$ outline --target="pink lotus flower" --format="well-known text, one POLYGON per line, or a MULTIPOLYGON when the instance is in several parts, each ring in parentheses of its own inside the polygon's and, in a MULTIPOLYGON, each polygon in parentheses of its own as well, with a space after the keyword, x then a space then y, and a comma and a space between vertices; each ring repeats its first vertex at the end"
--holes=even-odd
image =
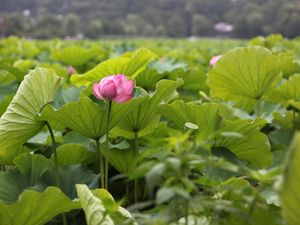
POLYGON ((218 56, 213 56, 210 61, 210 66, 215 66, 217 62, 221 59, 222 55, 216 55, 218 56))
POLYGON ((93 93, 97 99, 103 99, 120 103, 123 103, 128 101, 132 98, 132 94, 134 86, 134 81, 132 80, 128 80, 126 76, 122 74, 117 74, 119 75, 114 75, 108 76, 102 79, 99 83, 95 83, 93 86, 93 93))

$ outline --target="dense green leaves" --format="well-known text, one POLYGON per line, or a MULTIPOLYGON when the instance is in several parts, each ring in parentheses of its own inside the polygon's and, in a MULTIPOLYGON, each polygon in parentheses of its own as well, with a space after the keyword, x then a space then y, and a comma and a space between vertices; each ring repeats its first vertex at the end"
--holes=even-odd
POLYGON ((280 194, 283 213, 286 219, 287 219, 288 225, 300 225, 299 217, 299 213, 298 209, 300 206, 299 180, 300 176, 300 166, 299 162, 300 158, 300 136, 298 132, 291 147, 289 156, 286 162, 286 166, 283 178, 280 194))
POLYGON ((262 38, 252 41, 270 49, 255 46, 236 49, 226 54, 231 42, 235 47, 243 42, 195 41, 152 41, 151 48, 160 58, 147 49, 134 50, 148 42, 142 40, 121 44, 118 40, 95 42, 87 40, 69 43, 59 40, 19 42, 18 38, 0 40, 0 112, 3 116, 0 121, 0 224, 27 225, 60 224, 62 220, 61 212, 67 212, 68 223, 87 224, 135 224, 133 217, 141 224, 154 225, 185 224, 187 219, 189 224, 255 225, 297 223, 297 183, 297 147, 293 148, 284 176, 280 202, 275 183, 281 174, 284 155, 295 131, 300 128, 298 82, 299 53, 297 40, 289 41, 278 35, 266 39, 262 38), (123 104, 112 103, 111 119, 108 136, 106 138, 108 102, 97 99, 91 95, 91 85, 105 76, 123 73, 136 82, 132 100, 123 104), (108 173, 109 192, 99 188, 99 170, 108 173), (222 54, 222 58, 215 67, 209 65, 210 56, 222 54), (67 75, 68 64, 73 64, 82 75, 67 75), (46 121, 51 125, 55 140, 51 139, 45 125, 46 121), (54 146, 57 150, 58 180, 55 173, 54 146), (53 69, 37 68, 24 77, 28 70, 40 65, 53 69), (100 146, 101 159, 97 154, 95 140, 100 146), (122 202, 133 214, 119 206, 122 202), (280 214, 282 204, 285 218, 280 214), (205 82, 207 72, 209 89, 205 82), (52 187, 59 183, 60 190, 52 187), (121 202, 116 203, 112 195, 121 202), (122 54, 119 58, 108 59, 122 54), (97 54, 88 51, 97 50, 97 54))
POLYGON ((0 149, 0 163, 5 164, 11 164, 13 159, 20 151, 20 145, 21 145, 40 131, 44 125, 44 121, 38 121, 38 114, 44 106, 52 101, 59 84, 60 80, 56 75, 53 70, 40 68, 31 71, 26 75, 17 92, 7 109, 0 119, 0 140, 1 144, 0 149))
POLYGON ((198 134, 201 139, 206 141, 210 139, 212 142, 212 146, 217 147, 226 147, 241 159, 247 160, 259 167, 263 167, 271 165, 272 160, 272 156, 267 136, 260 132, 258 124, 248 122, 245 120, 237 119, 233 121, 227 119, 232 119, 232 112, 223 105, 215 103, 206 103, 202 105, 198 105, 194 103, 185 103, 182 101, 176 101, 168 105, 163 105, 158 108, 159 113, 173 121, 179 129, 184 129, 187 123, 192 123, 198 126, 198 134))
POLYGON ((91 70, 81 75, 72 75, 71 80, 75 85, 80 86, 84 85, 85 86, 89 86, 92 82, 96 82, 102 79, 103 77, 111 75, 123 74, 130 77, 134 78, 145 69, 149 62, 150 62, 156 58, 155 54, 149 50, 145 49, 140 49, 132 53, 125 54, 118 58, 110 59, 101 63, 91 70))
POLYGON ((224 55, 214 68, 209 72, 207 83, 211 90, 212 97, 218 97, 225 100, 233 100, 237 101, 242 98, 247 98, 253 100, 259 100, 272 86, 272 85, 280 75, 277 58, 268 49, 252 46, 253 47, 237 48, 224 55))

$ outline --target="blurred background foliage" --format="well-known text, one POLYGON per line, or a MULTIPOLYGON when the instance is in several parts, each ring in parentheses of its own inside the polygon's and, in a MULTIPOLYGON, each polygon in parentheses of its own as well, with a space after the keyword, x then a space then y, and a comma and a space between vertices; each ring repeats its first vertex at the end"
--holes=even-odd
POLYGON ((291 38, 300 35, 300 30, 295 28, 300 24, 300 2, 296 0, 153 0, 149 1, 145 0, 62 0, 0 0, 0 36, 18 35, 33 38, 76 37, 100 38, 104 36, 143 36, 180 37, 203 36, 213 36, 247 38, 259 35, 267 35, 273 33, 280 33, 291 38))

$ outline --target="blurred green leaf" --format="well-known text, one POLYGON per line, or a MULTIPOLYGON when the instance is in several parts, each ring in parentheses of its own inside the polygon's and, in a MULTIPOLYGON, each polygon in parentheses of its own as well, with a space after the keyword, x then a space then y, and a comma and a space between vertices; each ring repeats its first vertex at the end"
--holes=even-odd
POLYGON ((51 57, 55 60, 62 62, 67 65, 78 66, 80 66, 84 64, 91 59, 95 57, 99 54, 99 49, 93 47, 89 48, 79 47, 81 46, 72 45, 74 46, 69 46, 61 49, 57 49, 52 53, 51 57))
POLYGON ((245 120, 237 119, 233 121, 226 119, 226 117, 230 116, 229 109, 217 103, 207 103, 200 105, 193 103, 185 103, 182 101, 176 101, 170 104, 161 105, 158 109, 158 112, 175 123, 178 128, 184 129, 185 123, 195 123, 198 127, 198 135, 203 141, 211 140, 214 147, 225 147, 235 154, 238 158, 250 161, 253 165, 261 167, 271 166, 272 161, 272 156, 269 142, 267 136, 260 132, 259 128, 259 124, 249 122, 245 120), (221 135, 225 133, 233 133, 236 135, 221 135), (223 117, 219 115, 225 115, 223 117), (235 134, 241 134, 238 136, 235 134))
POLYGON ((76 187, 78 194, 80 203, 85 213, 86 219, 88 225, 100 225, 104 224, 109 225, 117 225, 121 224, 136 225, 136 223, 130 213, 121 207, 117 207, 117 211, 110 212, 114 207, 114 201, 110 194, 105 190, 102 189, 91 192, 87 186, 78 184, 76 187))

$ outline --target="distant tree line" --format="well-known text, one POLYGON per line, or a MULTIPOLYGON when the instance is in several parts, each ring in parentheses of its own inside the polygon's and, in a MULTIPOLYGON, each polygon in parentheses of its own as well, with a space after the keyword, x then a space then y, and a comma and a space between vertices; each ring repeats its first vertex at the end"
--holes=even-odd
POLYGON ((226 36, 244 38, 273 33, 281 33, 288 37, 294 37, 300 35, 300 0, 0 0, 0 36, 16 35, 37 38, 47 38, 73 36, 80 34, 89 38, 98 38, 109 35, 150 36, 183 37, 196 36, 226 36), (231 24, 234 29, 230 32, 223 32, 216 29, 216 24, 221 23, 231 24))

